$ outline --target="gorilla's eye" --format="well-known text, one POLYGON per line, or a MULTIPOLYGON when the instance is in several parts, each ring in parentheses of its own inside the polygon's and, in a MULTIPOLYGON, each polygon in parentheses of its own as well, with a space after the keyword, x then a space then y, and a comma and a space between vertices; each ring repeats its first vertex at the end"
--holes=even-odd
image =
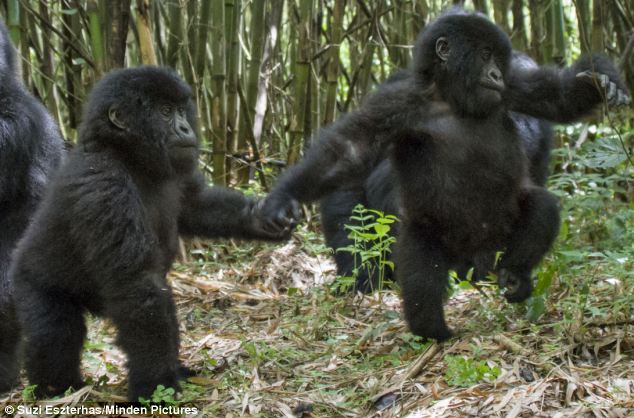
POLYGON ((181 106, 179 106, 178 109, 178 113, 181 114, 185 114, 185 107, 181 106))
POLYGON ((170 116, 172 112, 172 108, 170 105, 166 104, 162 105, 161 105, 159 110, 162 115, 168 117, 166 116, 170 116))
POLYGON ((491 58, 492 52, 491 48, 487 48, 489 47, 485 48, 481 51, 481 56, 484 61, 488 61, 491 58))

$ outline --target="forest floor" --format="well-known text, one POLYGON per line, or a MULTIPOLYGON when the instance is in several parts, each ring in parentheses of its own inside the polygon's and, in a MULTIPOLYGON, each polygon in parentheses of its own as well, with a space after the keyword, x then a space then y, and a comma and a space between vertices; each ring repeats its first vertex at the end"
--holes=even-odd
MULTIPOLYGON (((318 234, 302 231, 286 244, 276 246, 250 243, 192 244, 189 261, 177 265, 170 276, 178 307, 182 339, 181 358, 185 364, 199 373, 184 384, 184 392, 176 397, 168 391, 154 393, 167 405, 185 405, 198 407, 198 416, 211 417, 564 417, 634 417, 634 318, 631 306, 613 310, 615 303, 631 303, 634 286, 632 276, 625 280, 615 277, 599 263, 577 275, 593 273, 581 295, 558 281, 556 273, 541 316, 535 323, 525 320, 527 307, 508 304, 493 285, 476 291, 456 289, 446 306, 446 317, 458 336, 442 344, 426 343, 410 335, 403 321, 397 292, 387 290, 367 296, 335 297, 326 285, 335 279, 334 265, 318 234)), ((114 346, 115 330, 109 322, 91 319, 82 368, 90 386, 51 402, 57 406, 87 404, 92 401, 125 402, 126 376, 124 355, 114 346)), ((0 408, 31 401, 31 388, 22 386, 0 401, 0 408)))

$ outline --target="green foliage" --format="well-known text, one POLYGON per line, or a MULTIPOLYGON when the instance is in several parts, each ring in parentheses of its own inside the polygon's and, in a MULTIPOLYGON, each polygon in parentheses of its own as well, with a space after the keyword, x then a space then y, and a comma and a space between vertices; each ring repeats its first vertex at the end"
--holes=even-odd
POLYGON ((139 398, 140 403, 147 406, 151 404, 162 404, 168 406, 176 406, 181 403, 175 398, 176 393, 174 388, 167 388, 163 385, 158 385, 152 395, 150 399, 139 398))
POLYGON ((362 204, 358 204, 353 210, 353 214, 350 218, 352 224, 346 224, 345 228, 349 233, 349 238, 353 241, 352 245, 338 249, 335 251, 348 252, 353 255, 355 261, 352 276, 338 277, 333 286, 340 291, 344 292, 353 286, 360 271, 367 271, 370 277, 377 275, 379 279, 376 290, 383 290, 386 268, 394 270, 394 263, 387 258, 391 251, 391 246, 397 241, 390 233, 392 224, 399 220, 393 215, 386 215, 382 211, 365 208, 362 204))
POLYGON ((497 378, 501 372, 500 368, 496 366, 490 366, 483 360, 477 360, 469 359, 463 356, 456 356, 448 355, 443 359, 447 367, 445 374, 445 379, 450 386, 463 387, 469 387, 484 381, 491 382, 497 378))
POLYGON ((632 262, 631 257, 634 239, 634 204, 620 201, 627 195, 627 186, 634 180, 634 170, 623 147, 633 132, 618 132, 611 128, 602 126, 592 126, 587 129, 581 124, 565 128, 565 134, 573 138, 578 138, 588 134, 588 139, 574 147, 566 147, 553 151, 558 160, 557 165, 564 168, 551 176, 548 189, 560 196, 562 207, 562 223, 554 251, 537 275, 537 279, 532 298, 528 301, 526 317, 531 321, 537 321, 546 311, 546 301, 553 285, 560 281, 571 288, 571 293, 575 295, 574 311, 584 310, 588 303, 589 282, 589 270, 601 269, 600 265, 610 264, 623 272, 624 278, 631 274, 619 267, 617 260, 632 262))
POLYGON ((23 401, 28 402, 36 401, 35 392, 37 385, 33 384, 35 385, 26 385, 22 391, 22 397, 23 401))

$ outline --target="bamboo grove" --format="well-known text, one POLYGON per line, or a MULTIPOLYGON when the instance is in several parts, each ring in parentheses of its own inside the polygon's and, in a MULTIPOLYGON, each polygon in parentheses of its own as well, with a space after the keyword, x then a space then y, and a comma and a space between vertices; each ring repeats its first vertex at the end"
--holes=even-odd
POLYGON ((114 68, 144 64, 158 64, 175 68, 195 90, 201 123, 200 132, 205 144, 203 163, 216 184, 243 185, 255 177, 266 190, 269 176, 276 168, 296 161, 318 128, 335 120, 339 114, 355 108, 367 92, 397 69, 408 65, 413 41, 425 23, 453 4, 461 4, 489 15, 511 36, 514 48, 528 53, 540 63, 562 64, 587 51, 606 51, 617 60, 630 88, 634 85, 634 6, 629 0, 485 0, 461 1, 426 0, 111 0, 3 0, 0 9, 21 56, 22 73, 28 88, 41 98, 60 123, 65 137, 72 142, 87 91, 102 74, 114 68))

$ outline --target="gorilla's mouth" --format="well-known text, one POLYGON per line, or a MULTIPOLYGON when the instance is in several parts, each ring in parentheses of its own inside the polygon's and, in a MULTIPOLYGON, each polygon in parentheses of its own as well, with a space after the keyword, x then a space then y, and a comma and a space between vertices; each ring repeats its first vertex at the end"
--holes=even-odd
POLYGON ((504 85, 502 84, 487 80, 480 81, 480 86, 486 89, 493 90, 498 92, 502 92, 504 89, 504 85))
POLYGON ((188 142, 177 142, 179 143, 174 143, 169 146, 169 148, 174 149, 189 149, 196 148, 197 146, 197 144, 188 142))

